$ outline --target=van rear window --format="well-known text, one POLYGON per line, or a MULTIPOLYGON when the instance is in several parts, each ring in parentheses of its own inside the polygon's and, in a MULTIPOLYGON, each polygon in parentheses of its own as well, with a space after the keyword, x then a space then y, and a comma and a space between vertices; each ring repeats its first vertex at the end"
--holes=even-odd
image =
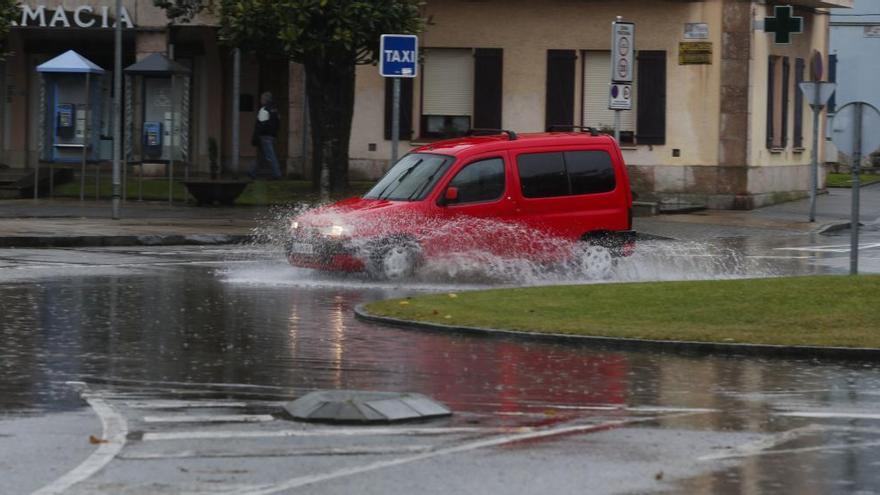
POLYGON ((575 151, 523 154, 518 156, 517 162, 523 196, 529 198, 536 198, 603 193, 613 191, 616 187, 615 173, 610 155, 602 150, 575 151))

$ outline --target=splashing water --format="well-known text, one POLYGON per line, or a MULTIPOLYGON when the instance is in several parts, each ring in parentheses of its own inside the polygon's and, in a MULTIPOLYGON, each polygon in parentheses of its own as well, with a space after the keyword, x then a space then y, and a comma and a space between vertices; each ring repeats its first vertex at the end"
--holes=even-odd
MULTIPOLYGON (((424 247, 422 261, 413 275, 405 281, 379 282, 362 273, 337 273, 286 266, 285 245, 291 238, 290 221, 295 217, 325 218, 328 224, 342 217, 351 222, 353 215, 341 215, 333 209, 317 209, 302 205, 274 208, 253 232, 255 238, 245 258, 260 264, 243 268, 230 268, 224 275, 226 280, 233 282, 293 285, 398 286, 402 283, 410 288, 481 287, 489 285, 530 285, 765 277, 778 275, 770 265, 747 257, 742 252, 713 243, 660 240, 638 241, 632 255, 607 260, 607 266, 596 266, 606 262, 603 254, 584 253, 584 242, 548 236, 545 232, 522 225, 478 218, 428 219, 421 217, 366 215, 358 217, 356 225, 346 226, 355 232, 388 233, 393 226, 406 222, 418 226, 418 244, 424 247)), ((367 260, 379 234, 354 238, 349 242, 358 257, 367 260)))

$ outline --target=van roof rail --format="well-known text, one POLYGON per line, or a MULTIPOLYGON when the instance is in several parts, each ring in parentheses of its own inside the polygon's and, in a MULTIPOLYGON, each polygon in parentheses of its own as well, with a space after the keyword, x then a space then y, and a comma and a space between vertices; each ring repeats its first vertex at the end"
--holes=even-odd
POLYGON ((547 132, 559 132, 581 130, 579 131, 589 132, 591 136, 599 136, 600 132, 596 128, 587 126, 583 126, 567 124, 554 124, 547 127, 547 132))
POLYGON ((507 134, 509 141, 517 140, 518 136, 516 132, 509 130, 502 129, 480 128, 473 128, 468 130, 467 136, 480 136, 500 134, 507 134))

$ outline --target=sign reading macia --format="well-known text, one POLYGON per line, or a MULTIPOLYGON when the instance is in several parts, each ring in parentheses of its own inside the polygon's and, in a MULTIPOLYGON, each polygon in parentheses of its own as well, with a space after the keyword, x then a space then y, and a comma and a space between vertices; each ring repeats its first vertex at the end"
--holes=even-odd
MULTIPOLYGON (((81 5, 70 11, 65 10, 64 6, 59 6, 53 10, 43 5, 34 5, 20 4, 21 16, 19 22, 13 21, 13 26, 30 27, 69 28, 73 27, 86 28, 115 28, 115 20, 111 14, 108 6, 94 7, 87 5, 81 5)), ((118 17, 124 28, 134 28, 133 23, 126 8, 123 6, 118 17)))

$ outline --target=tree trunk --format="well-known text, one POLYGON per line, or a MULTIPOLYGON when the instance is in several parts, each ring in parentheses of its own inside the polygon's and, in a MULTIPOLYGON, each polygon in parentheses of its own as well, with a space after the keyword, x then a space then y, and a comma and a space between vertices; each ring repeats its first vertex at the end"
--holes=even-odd
POLYGON ((313 151, 313 189, 322 192, 321 183, 322 169, 326 168, 329 173, 329 192, 338 193, 344 192, 348 187, 349 143, 350 139, 354 102, 355 74, 355 65, 353 61, 350 65, 337 65, 325 60, 315 60, 305 63, 307 92, 313 151))

